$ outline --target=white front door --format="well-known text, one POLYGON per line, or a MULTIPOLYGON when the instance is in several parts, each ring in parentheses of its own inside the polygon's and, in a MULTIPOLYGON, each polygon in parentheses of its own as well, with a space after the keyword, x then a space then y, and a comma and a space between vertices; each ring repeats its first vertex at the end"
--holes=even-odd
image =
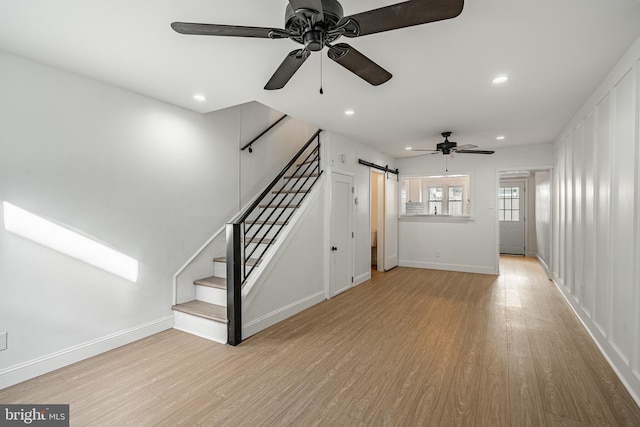
POLYGON ((334 172, 332 175, 331 196, 330 239, 330 297, 351 288, 353 281, 352 269, 353 259, 352 237, 353 225, 353 211, 352 207, 353 193, 353 177, 334 172))
POLYGON ((506 254, 525 255, 525 193, 524 191, 525 185, 522 180, 517 182, 504 182, 500 183, 499 200, 500 246, 500 253, 506 254))
POLYGON ((398 266, 398 184, 397 175, 389 173, 387 173, 385 183, 384 236, 384 270, 387 271, 398 266))

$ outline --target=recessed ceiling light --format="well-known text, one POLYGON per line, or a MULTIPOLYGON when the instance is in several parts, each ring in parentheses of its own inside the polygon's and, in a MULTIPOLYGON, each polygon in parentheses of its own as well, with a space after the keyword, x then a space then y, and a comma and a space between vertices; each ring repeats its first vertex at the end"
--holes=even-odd
POLYGON ((195 94, 193 97, 193 99, 199 102, 203 102, 206 101, 206 97, 204 95, 200 94, 195 94))
POLYGON ((345 115, 350 116, 355 114, 354 110, 346 110, 345 113, 345 115))
POLYGON ((504 140, 505 138, 505 136, 499 136, 495 138, 498 140, 504 140))
POLYGON ((494 78, 492 82, 495 84, 501 84, 506 82, 509 78, 508 76, 504 75, 499 75, 494 78))
POLYGON ((406 147, 405 150, 412 150, 412 147, 408 146, 410 147, 406 147))

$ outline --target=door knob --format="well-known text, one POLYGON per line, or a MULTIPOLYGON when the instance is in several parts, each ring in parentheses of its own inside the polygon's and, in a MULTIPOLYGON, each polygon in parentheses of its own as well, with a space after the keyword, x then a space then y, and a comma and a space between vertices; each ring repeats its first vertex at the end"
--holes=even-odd
POLYGON ((337 251, 337 247, 333 246, 332 245, 331 251, 337 251))

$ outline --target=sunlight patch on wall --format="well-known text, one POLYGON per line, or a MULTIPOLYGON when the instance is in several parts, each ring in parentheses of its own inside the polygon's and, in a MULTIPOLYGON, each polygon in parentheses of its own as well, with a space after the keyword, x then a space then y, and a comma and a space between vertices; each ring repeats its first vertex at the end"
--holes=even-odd
POLYGON ((3 202, 4 226, 6 230, 102 269, 133 282, 137 282, 138 272, 138 261, 113 249, 16 206, 7 202, 3 202))

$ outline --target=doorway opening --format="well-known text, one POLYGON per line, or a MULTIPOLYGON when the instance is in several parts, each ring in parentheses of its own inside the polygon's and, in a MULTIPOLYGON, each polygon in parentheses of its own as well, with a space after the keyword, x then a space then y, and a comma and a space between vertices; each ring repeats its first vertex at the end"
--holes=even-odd
POLYGON ((383 272, 390 270, 398 265, 398 181, 396 176, 389 173, 379 172, 372 169, 370 173, 370 210, 371 250, 372 270, 383 272))
POLYGON ((530 168, 521 170, 500 171, 497 205, 497 213, 499 241, 498 251, 500 255, 514 255, 536 257, 541 261, 545 268, 549 267, 551 247, 551 168, 530 168))

